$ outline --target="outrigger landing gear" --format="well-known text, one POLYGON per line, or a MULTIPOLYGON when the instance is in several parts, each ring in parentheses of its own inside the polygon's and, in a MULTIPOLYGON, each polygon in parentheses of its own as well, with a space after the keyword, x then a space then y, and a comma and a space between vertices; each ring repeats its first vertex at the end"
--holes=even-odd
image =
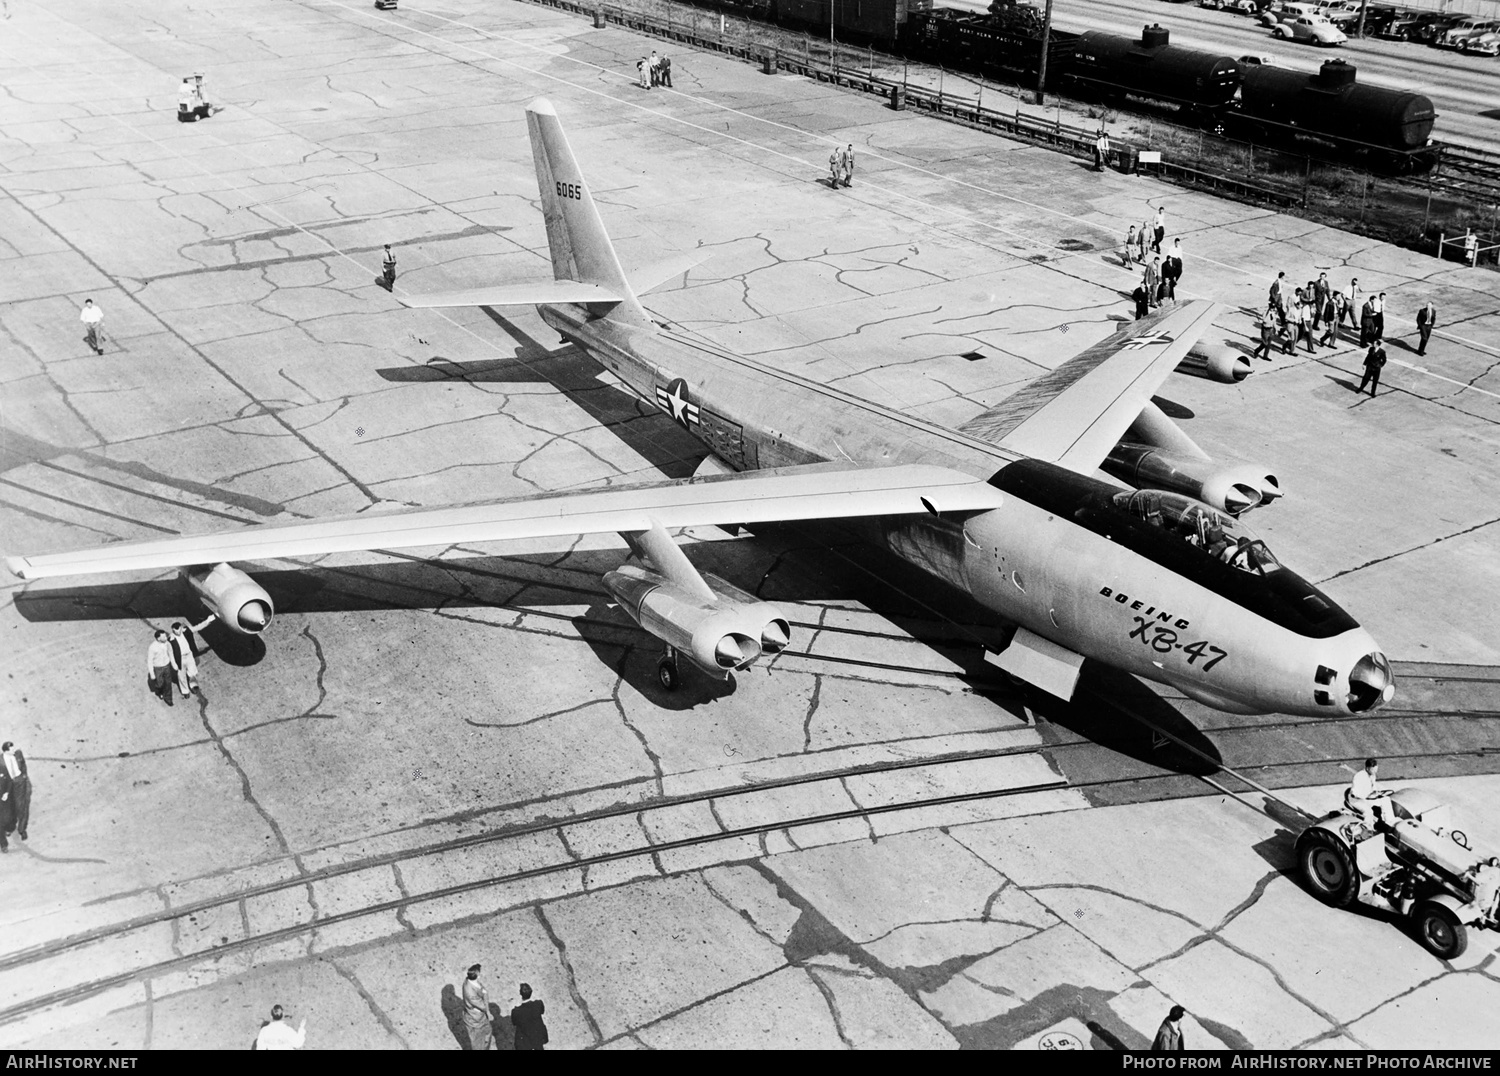
POLYGON ((667 645, 665 653, 658 663, 657 672, 658 681, 663 689, 667 691, 674 691, 680 685, 680 675, 676 648, 667 645))

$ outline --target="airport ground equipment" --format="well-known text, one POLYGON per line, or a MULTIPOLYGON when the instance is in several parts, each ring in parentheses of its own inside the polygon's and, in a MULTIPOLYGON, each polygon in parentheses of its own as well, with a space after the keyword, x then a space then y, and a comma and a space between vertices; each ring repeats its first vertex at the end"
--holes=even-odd
POLYGON ((1455 827, 1449 807, 1425 789, 1402 788, 1381 799, 1375 809, 1378 813, 1372 826, 1351 810, 1334 811, 1307 828, 1296 842, 1297 872, 1314 895, 1330 906, 1347 909, 1357 902, 1410 919, 1416 939, 1433 954, 1448 961, 1466 951, 1469 929, 1500 929, 1500 857, 1473 846, 1465 832, 1455 827))

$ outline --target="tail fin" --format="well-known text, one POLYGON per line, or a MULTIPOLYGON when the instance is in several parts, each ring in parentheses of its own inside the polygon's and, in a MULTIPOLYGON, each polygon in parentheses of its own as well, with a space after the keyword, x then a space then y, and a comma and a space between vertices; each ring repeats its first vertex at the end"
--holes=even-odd
POLYGON ((610 306, 605 318, 652 324, 627 280, 554 108, 546 98, 538 98, 527 107, 527 120, 555 279, 593 285, 622 298, 610 306))

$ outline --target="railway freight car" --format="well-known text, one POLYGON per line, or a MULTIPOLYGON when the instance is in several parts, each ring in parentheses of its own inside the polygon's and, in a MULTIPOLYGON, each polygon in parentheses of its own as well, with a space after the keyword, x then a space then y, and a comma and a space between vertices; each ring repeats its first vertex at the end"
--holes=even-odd
POLYGON ((786 27, 827 35, 832 17, 835 36, 839 41, 879 45, 888 47, 894 44, 911 12, 930 10, 932 0, 772 0, 776 22, 786 27))
MULTIPOLYGON (((1038 74, 1041 52, 1040 15, 1031 6, 1015 5, 1016 10, 1033 15, 1034 20, 1018 14, 1009 19, 997 19, 993 14, 947 9, 910 13, 898 47, 909 58, 1002 81, 1034 82, 1038 74)), ((1054 29, 1051 33, 1048 63, 1055 69, 1071 62, 1071 50, 1076 34, 1054 29)))
POLYGON ((1101 31, 1082 32, 1072 43, 1072 54, 1061 76, 1079 93, 1107 98, 1134 97, 1172 106, 1199 122, 1214 119, 1231 104, 1242 82, 1243 69, 1237 60, 1202 51, 1171 45, 1169 31, 1158 25, 1146 26, 1139 40, 1101 31))
POLYGON ((1437 115, 1430 99, 1421 94, 1358 83, 1356 66, 1342 60, 1329 60, 1314 74, 1267 66, 1246 69, 1234 126, 1266 137, 1279 136, 1295 141, 1315 140, 1332 142, 1350 150, 1374 155, 1381 170, 1419 167, 1427 163, 1418 152, 1427 145, 1437 115))

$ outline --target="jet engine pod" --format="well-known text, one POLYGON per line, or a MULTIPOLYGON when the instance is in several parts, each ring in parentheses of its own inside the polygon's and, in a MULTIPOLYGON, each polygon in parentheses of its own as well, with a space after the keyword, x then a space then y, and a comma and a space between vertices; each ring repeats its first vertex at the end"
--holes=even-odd
POLYGON ((712 577, 706 578, 716 597, 708 602, 677 587, 660 573, 634 565, 626 565, 603 576, 604 587, 639 625, 687 658, 702 671, 718 679, 726 679, 731 671, 748 667, 764 653, 777 653, 789 643, 790 625, 779 608, 764 602, 740 600, 749 596, 712 577))
POLYGON ((1174 456, 1151 446, 1123 442, 1112 451, 1102 465, 1105 471, 1140 488, 1158 489, 1182 493, 1236 516, 1280 496, 1282 492, 1277 478, 1263 467, 1174 456))
POLYGON ((1239 383, 1252 373, 1252 365, 1248 356, 1225 345, 1199 344, 1194 346, 1176 368, 1177 372, 1225 383, 1239 383))
POLYGON ((221 563, 213 567, 197 566, 182 569, 182 574, 196 594, 217 616, 220 622, 237 634, 258 635, 269 625, 274 614, 274 605, 268 594, 244 572, 227 563, 221 563))

